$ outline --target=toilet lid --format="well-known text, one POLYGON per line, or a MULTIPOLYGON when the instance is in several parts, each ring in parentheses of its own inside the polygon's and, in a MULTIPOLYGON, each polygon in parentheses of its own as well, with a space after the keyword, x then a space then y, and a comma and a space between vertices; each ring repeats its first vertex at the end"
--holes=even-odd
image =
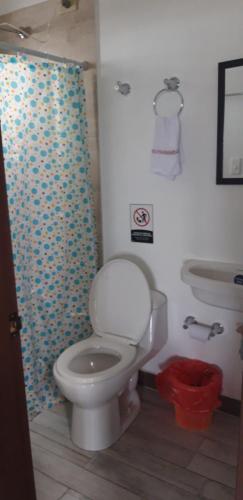
POLYGON ((143 272, 132 262, 122 259, 117 259, 109 262, 98 272, 92 284, 90 293, 89 308, 91 323, 96 334, 103 336, 116 336, 128 343, 135 345, 139 343, 144 334, 148 324, 151 312, 151 294, 149 286, 143 272))

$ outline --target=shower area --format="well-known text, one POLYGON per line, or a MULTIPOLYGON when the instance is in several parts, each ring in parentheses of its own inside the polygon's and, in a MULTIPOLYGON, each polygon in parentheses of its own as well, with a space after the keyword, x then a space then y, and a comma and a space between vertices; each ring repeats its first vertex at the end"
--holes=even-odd
POLYGON ((88 65, 18 48, 9 50, 0 41, 0 118, 6 179, 19 313, 22 319, 21 339, 28 411, 30 419, 44 408, 51 408, 60 398, 52 373, 53 364, 63 350, 91 333, 88 311, 88 296, 91 282, 97 270, 97 239, 94 202, 90 172, 90 158, 87 133, 86 97, 83 73, 88 65))

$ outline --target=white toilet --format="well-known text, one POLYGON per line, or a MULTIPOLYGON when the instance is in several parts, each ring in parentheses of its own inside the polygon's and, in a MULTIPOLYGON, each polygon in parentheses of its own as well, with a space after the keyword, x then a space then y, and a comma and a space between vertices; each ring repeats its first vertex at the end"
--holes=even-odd
POLYGON ((95 277, 90 292, 89 309, 91 321, 94 332, 90 337, 73 345, 61 354, 54 366, 54 375, 57 385, 66 398, 73 403, 71 433, 73 442, 82 449, 91 450, 99 450, 107 448, 119 438, 136 416, 140 408, 140 401, 136 390, 138 370, 149 360, 155 356, 167 341, 166 304, 166 296, 156 291, 151 291, 143 272, 132 262, 122 259, 116 259, 105 264, 95 277))

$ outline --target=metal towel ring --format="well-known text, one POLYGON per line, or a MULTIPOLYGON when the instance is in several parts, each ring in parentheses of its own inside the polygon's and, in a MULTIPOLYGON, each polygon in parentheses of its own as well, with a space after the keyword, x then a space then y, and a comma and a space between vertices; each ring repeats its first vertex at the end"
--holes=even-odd
POLYGON ((158 112, 157 107, 159 97, 166 93, 171 92, 175 92, 179 95, 181 103, 180 106, 179 110, 177 114, 179 116, 181 113, 184 107, 184 98, 180 91, 178 89, 180 84, 180 80, 176 77, 173 77, 169 79, 164 79, 164 82, 167 88, 165 88, 161 90, 155 95, 153 103, 153 109, 156 116, 160 116, 158 112))

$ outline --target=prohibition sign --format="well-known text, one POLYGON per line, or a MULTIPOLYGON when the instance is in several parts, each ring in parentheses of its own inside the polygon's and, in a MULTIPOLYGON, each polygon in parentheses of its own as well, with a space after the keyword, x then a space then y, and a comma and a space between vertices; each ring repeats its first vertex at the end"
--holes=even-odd
POLYGON ((136 209, 133 216, 134 222, 137 226, 142 227, 146 227, 150 222, 150 215, 147 209, 141 207, 141 208, 136 209))

